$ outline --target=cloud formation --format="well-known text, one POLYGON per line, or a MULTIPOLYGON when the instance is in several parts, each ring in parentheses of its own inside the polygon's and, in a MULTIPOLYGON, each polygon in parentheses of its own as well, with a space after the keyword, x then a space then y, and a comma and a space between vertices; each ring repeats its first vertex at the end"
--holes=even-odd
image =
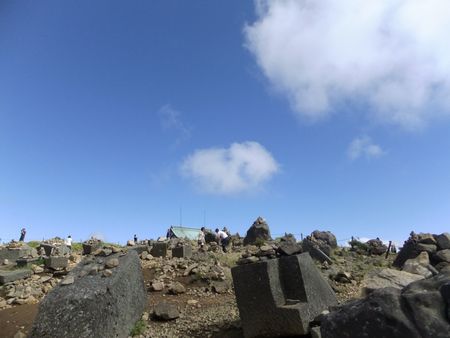
POLYGON ((257 142, 245 142, 241 143, 234 143, 228 148, 215 148, 201 149, 196 151, 185 159, 181 167, 182 174, 186 177, 192 179, 197 188, 203 192, 215 194, 231 194, 250 191, 259 188, 275 174, 279 170, 279 166, 269 151, 257 142))
POLYGON ((177 144, 190 138, 191 134, 191 129, 183 123, 180 112, 172 107, 170 104, 166 104, 159 109, 158 114, 160 118, 161 125, 164 130, 169 131, 171 130, 177 133, 177 136, 175 138, 177 144))
POLYGON ((384 155, 385 151, 378 145, 373 143, 370 137, 365 136, 354 139, 351 143, 348 150, 348 155, 351 160, 355 160, 363 156, 367 159, 378 158, 384 155))
POLYGON ((421 127, 427 120, 450 112, 450 46, 447 35, 450 30, 450 0, 379 0, 375 1, 357 0, 255 0, 258 20, 244 28, 247 47, 254 55, 260 68, 276 89, 287 96, 294 110, 301 117, 314 121, 322 119, 337 111, 336 107, 345 104, 357 104, 369 113, 370 117, 379 122, 395 124, 410 129, 421 127))

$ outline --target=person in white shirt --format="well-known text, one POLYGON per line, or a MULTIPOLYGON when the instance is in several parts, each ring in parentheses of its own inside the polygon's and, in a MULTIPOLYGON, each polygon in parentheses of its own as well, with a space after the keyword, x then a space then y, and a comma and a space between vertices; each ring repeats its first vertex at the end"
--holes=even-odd
POLYGON ((202 227, 199 234, 198 235, 198 244, 201 250, 203 250, 205 243, 205 229, 206 228, 202 227))
POLYGON ((224 252, 227 252, 226 248, 228 245, 230 237, 229 237, 227 233, 223 231, 216 228, 215 233, 216 231, 216 238, 219 243, 222 247, 224 252))
POLYGON ((72 246, 72 239, 70 235, 65 239, 65 244, 70 250, 71 252, 72 246))

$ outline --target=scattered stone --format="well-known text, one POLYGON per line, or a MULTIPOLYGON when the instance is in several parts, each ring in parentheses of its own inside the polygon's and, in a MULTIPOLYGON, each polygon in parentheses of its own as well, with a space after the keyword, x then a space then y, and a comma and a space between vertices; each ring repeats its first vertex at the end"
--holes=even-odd
POLYGON ((212 282, 211 289, 212 291, 218 294, 222 294, 226 293, 229 289, 228 285, 226 282, 222 281, 222 282, 217 281, 213 283, 212 282))
POLYGON ((179 313, 178 309, 176 305, 165 302, 162 302, 157 304, 154 308, 154 315, 157 319, 164 320, 171 320, 175 319, 179 317, 179 313))
POLYGON ((155 291, 162 291, 164 288, 165 287, 164 282, 160 282, 161 281, 157 282, 153 282, 152 285, 152 290, 155 291))
POLYGON ((198 300, 193 299, 189 299, 187 302, 188 305, 194 306, 198 304, 198 300))
POLYGON ((61 285, 69 285, 74 283, 74 276, 70 275, 72 276, 67 276, 61 283, 61 285))
POLYGON ((179 282, 173 282, 169 287, 169 293, 176 295, 181 294, 186 292, 186 290, 184 286, 179 282))
POLYGON ((105 264, 105 267, 109 269, 114 268, 118 266, 119 266, 119 259, 117 258, 111 258, 107 260, 105 264))
POLYGON ((108 269, 106 269, 102 272, 102 276, 105 277, 111 277, 113 273, 112 270, 108 269))

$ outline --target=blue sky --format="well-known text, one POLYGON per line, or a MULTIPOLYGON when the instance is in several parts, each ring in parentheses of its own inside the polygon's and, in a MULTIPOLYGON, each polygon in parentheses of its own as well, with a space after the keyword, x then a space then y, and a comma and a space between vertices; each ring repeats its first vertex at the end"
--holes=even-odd
POLYGON ((450 51, 443 43, 449 17, 435 17, 450 5, 438 0, 425 13, 416 0, 391 8, 387 1, 366 10, 365 20, 349 20, 362 6, 361 0, 348 0, 330 9, 302 1, 52 1, 2 1, 0 10, 0 241, 18 238, 21 226, 28 228, 28 240, 71 235, 77 240, 97 234, 110 241, 124 242, 136 233, 141 238, 154 238, 164 234, 169 225, 182 223, 187 226, 224 226, 243 235, 259 214, 266 218, 274 235, 286 232, 307 234, 316 229, 331 230, 341 240, 351 236, 376 237, 403 242, 411 230, 438 233, 450 230, 450 105, 447 101, 450 51))

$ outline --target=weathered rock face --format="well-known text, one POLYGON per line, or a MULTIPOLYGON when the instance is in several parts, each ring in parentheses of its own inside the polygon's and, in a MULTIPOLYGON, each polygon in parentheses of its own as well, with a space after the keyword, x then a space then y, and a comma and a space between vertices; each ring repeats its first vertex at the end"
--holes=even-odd
POLYGON ((366 242, 366 243, 368 247, 368 253, 374 255, 380 255, 384 254, 387 250, 387 247, 380 239, 376 238, 377 239, 372 239, 366 242))
POLYGON ((303 240, 302 245, 302 249, 304 252, 308 252, 311 256, 313 258, 321 262, 327 262, 328 264, 332 264, 331 258, 329 257, 331 254, 331 247, 326 244, 320 245, 321 244, 314 240, 309 236, 303 240), (321 250, 324 249, 325 251, 321 250))
POLYGON ((450 249, 450 233, 443 233, 443 234, 436 236, 436 240, 439 251, 440 250, 450 249))
POLYGON ((323 242, 329 246, 333 249, 335 249, 337 246, 337 241, 335 235, 329 231, 323 231, 315 230, 315 231, 311 233, 311 237, 312 237, 318 241, 319 241, 323 242))
POLYGON ((378 289, 371 293, 367 298, 342 305, 323 318, 321 325, 321 333, 323 338, 336 337, 419 337, 432 338, 449 337, 450 327, 449 314, 447 310, 450 302, 449 297, 450 274, 440 274, 432 278, 420 280, 410 284, 402 290, 391 288, 378 289))
POLYGON ((321 276, 308 253, 298 255, 281 257, 252 264, 240 265, 232 268, 232 274, 236 297, 245 337, 268 337, 301 335, 309 333, 309 322, 330 306, 337 304, 335 295, 328 283, 321 276))
POLYGON ((378 269, 372 271, 367 274, 362 282, 362 295, 364 296, 369 294, 373 292, 378 289, 388 287, 392 288, 401 289, 413 282, 420 280, 425 278, 419 275, 410 273, 408 272, 391 269, 378 269))
POLYGON ((271 239, 269 226, 266 222, 262 217, 258 217, 252 225, 248 230, 245 238, 244 239, 244 245, 255 244, 259 238, 260 241, 261 240, 265 241, 271 239))
POLYGON ((145 307, 147 300, 139 257, 135 251, 131 251, 124 255, 118 254, 109 257, 119 259, 119 266, 115 267, 108 278, 98 273, 86 273, 84 262, 80 263, 75 269, 71 271, 67 278, 73 277, 75 282, 64 285, 60 285, 55 288, 44 298, 39 307, 39 311, 32 328, 31 337, 127 337, 133 325, 140 317, 145 307))

